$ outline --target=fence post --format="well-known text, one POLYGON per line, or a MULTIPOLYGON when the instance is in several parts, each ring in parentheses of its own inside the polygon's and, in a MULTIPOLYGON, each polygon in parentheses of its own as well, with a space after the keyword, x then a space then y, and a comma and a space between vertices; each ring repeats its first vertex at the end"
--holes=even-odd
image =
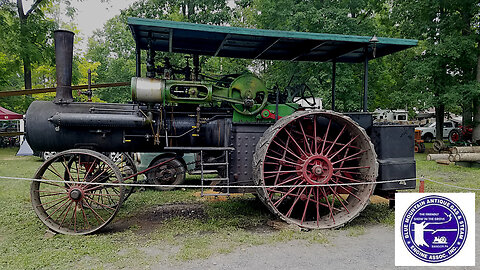
POLYGON ((420 179, 419 192, 420 193, 424 193, 425 184, 423 175, 420 179))

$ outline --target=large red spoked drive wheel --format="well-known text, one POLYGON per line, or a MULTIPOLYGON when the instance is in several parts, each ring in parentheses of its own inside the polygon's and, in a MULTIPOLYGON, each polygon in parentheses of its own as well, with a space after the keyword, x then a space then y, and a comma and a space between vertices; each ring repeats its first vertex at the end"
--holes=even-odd
POLYGON ((116 186, 97 184, 83 184, 61 183, 65 181, 100 183, 121 183, 123 178, 119 169, 111 160, 102 154, 89 150, 78 149, 65 151, 56 154, 45 162, 37 171, 34 178, 48 180, 57 180, 62 182, 32 182, 30 193, 33 207, 37 215, 47 227, 56 232, 67 234, 77 235, 93 233, 107 225, 114 217, 118 211, 124 199, 125 190, 123 186, 116 186))
POLYGON ((307 228, 315 229, 339 227, 356 217, 366 206, 374 189, 375 184, 357 184, 365 182, 374 182, 377 176, 378 168, 374 148, 369 138, 360 126, 348 117, 333 112, 315 111, 304 111, 295 113, 280 120, 266 131, 258 143, 254 158, 254 181, 259 187, 257 193, 265 205, 275 214, 286 221, 307 228), (342 186, 314 186, 323 184, 347 184, 342 186))

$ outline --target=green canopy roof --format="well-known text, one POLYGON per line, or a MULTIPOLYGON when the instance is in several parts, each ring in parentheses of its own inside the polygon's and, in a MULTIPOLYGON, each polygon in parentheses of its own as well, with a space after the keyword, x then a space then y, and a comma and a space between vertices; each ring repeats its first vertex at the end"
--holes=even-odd
POLYGON ((339 62, 361 62, 365 60, 364 50, 368 50, 367 57, 373 59, 373 48, 376 47, 376 58, 400 51, 417 45, 417 40, 386 38, 378 37, 378 42, 371 42, 372 36, 361 36, 317 33, 282 31, 244 28, 202 24, 137 18, 128 18, 128 23, 138 48, 144 50, 148 49, 149 43, 155 51, 160 51, 237 58, 273 60, 307 61, 322 62, 335 60, 339 62))

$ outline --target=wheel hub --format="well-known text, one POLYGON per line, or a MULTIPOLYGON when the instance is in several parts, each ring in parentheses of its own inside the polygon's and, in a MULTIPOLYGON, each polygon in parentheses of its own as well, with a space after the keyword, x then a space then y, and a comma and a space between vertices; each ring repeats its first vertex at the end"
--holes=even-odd
POLYGON ((68 194, 71 200, 72 199, 74 201, 80 201, 84 196, 84 192, 78 187, 73 187, 69 192, 68 194))
POLYGON ((314 155, 306 159, 303 164, 301 169, 303 176, 308 183, 313 185, 324 184, 328 183, 331 178, 333 174, 333 167, 331 161, 327 157, 320 155, 314 155))

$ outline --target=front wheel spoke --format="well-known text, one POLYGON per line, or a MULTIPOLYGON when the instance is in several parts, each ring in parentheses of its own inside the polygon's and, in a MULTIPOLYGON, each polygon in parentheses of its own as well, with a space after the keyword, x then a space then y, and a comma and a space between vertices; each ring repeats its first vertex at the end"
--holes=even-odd
MULTIPOLYGON (((63 216, 62 220, 59 225, 60 228, 63 224, 70 210, 71 206, 72 206, 74 201, 70 201, 70 202, 66 209, 68 211, 66 211, 64 216, 63 216)), ((60 213, 60 217, 63 213, 63 211, 61 215, 60 213)))
POLYGON ((91 198, 87 197, 85 197, 86 199, 95 203, 99 205, 103 208, 104 208, 110 209, 114 211, 117 210, 111 207, 101 203, 91 198))
POLYGON ((67 194, 67 192, 55 192, 57 193, 45 194, 39 195, 39 197, 46 197, 58 195, 65 194, 67 194))
MULTIPOLYGON (((65 186, 62 186, 52 182, 40 182, 43 184, 54 186, 58 187, 62 189, 65 189, 65 186)), ((50 181, 51 180, 44 178, 42 175, 41 179, 44 180, 50 181)), ((68 187, 68 185, 66 182, 65 185, 66 183, 68 187)))
POLYGON ((74 229, 75 233, 77 231, 76 227, 77 223, 77 212, 78 202, 75 202, 74 210, 73 215, 74 229))
MULTIPOLYGON (((85 202, 85 204, 89 210, 93 213, 97 220, 98 221, 101 223, 105 223, 105 220, 90 206, 88 202, 85 202)), ((86 196, 85 198, 87 198, 86 196)))
POLYGON ((91 228, 90 224, 89 223, 82 203, 78 204, 80 205, 80 207, 84 220, 85 229, 87 229, 91 228))
POLYGON ((70 198, 67 196, 63 196, 65 197, 61 197, 54 200, 43 203, 36 205, 38 207, 42 206, 42 207, 49 204, 60 201, 60 200, 64 200, 70 198))
MULTIPOLYGON (((68 203, 68 200, 64 200, 66 201, 60 201, 63 202, 60 206, 59 206, 51 213, 47 216, 45 220, 49 219, 52 216, 61 208, 66 204, 68 203)), ((54 206, 50 206, 52 207, 49 207, 49 209, 46 209, 45 210, 46 213, 48 210, 54 206)), ((59 203, 56 204, 56 205, 61 203, 59 201, 59 203)))

